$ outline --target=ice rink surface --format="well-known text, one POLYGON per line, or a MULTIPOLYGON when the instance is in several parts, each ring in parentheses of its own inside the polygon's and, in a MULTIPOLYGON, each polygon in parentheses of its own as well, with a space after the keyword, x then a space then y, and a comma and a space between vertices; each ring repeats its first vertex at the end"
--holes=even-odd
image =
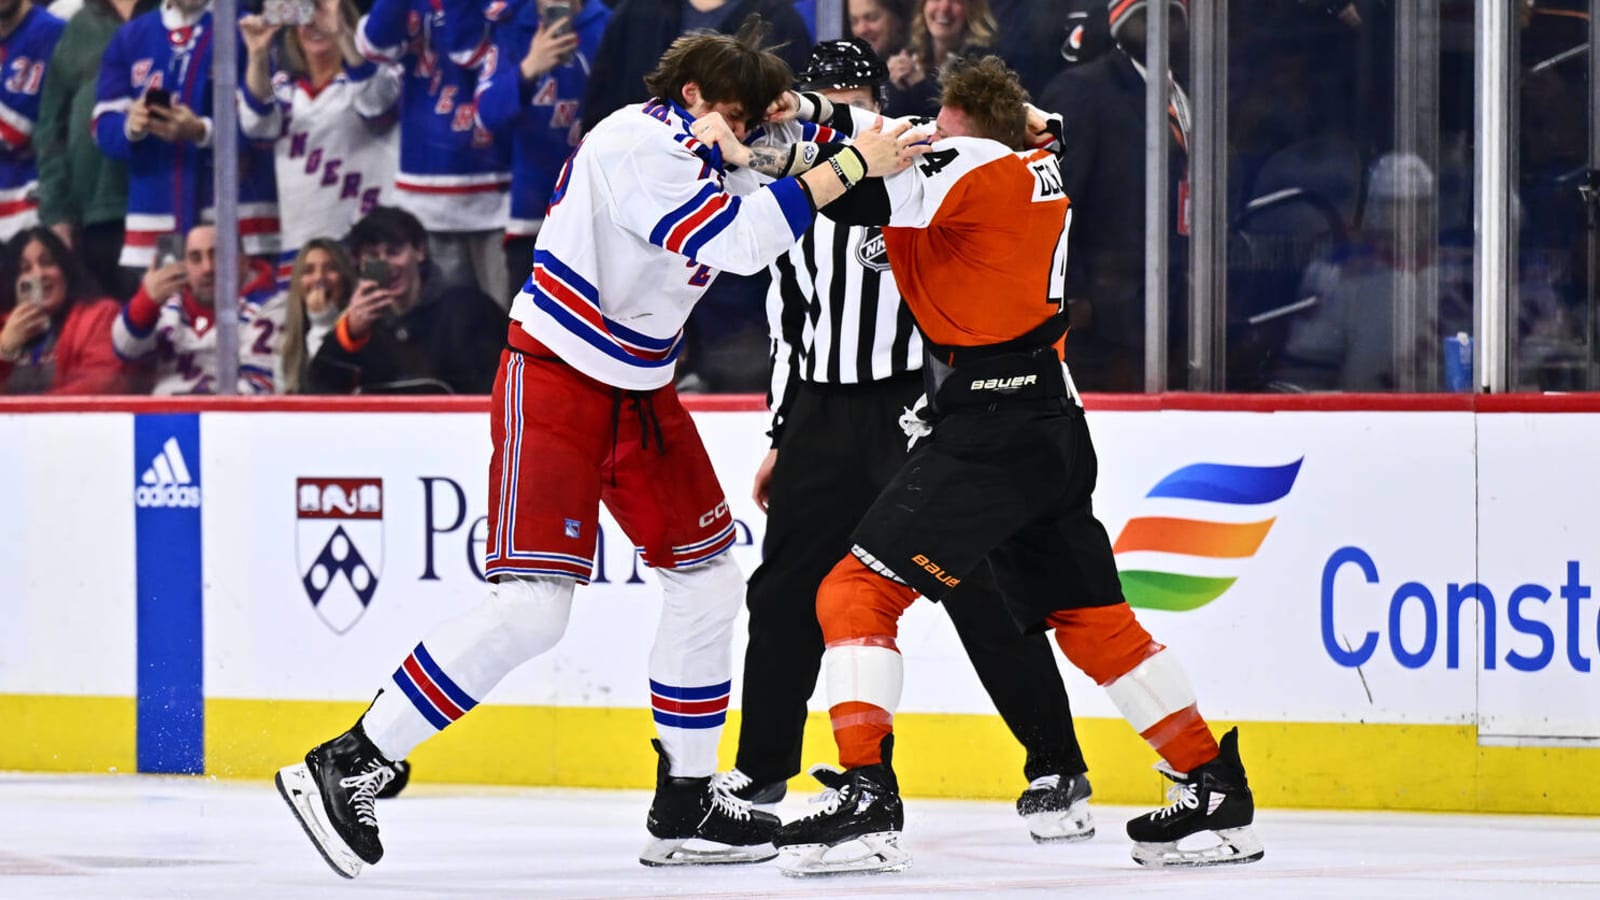
MULTIPOLYGON (((413 784, 404 796, 378 805, 388 856, 352 882, 340 879, 323 863, 270 784, 140 776, 48 776, 0 774, 0 898, 42 898, 435 898, 480 897, 597 898, 666 897, 1017 897, 1360 898, 1600 898, 1600 819, 1264 811, 1255 824, 1267 850, 1261 863, 1200 870, 1143 870, 1131 862, 1122 823, 1139 809, 1096 807, 1099 834, 1086 844, 1033 845, 1009 803, 908 800, 905 846, 915 856, 910 870, 898 874, 800 879, 784 877, 772 865, 647 869, 637 862, 649 796, 641 792, 470 788, 413 784)), ((807 812, 806 798, 792 796, 780 810, 785 819, 807 812)))

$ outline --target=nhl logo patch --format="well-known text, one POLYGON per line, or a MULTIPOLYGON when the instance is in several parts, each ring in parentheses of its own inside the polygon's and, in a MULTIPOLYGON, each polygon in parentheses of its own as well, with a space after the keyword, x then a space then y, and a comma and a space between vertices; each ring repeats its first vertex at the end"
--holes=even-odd
POLYGON ((359 478, 298 478, 296 484, 296 551, 301 585, 317 614, 336 634, 349 631, 366 611, 376 592, 383 566, 383 487, 381 479, 359 478))
POLYGON ((881 230, 878 226, 871 226, 866 229, 856 250, 857 261, 864 267, 879 272, 888 271, 890 267, 885 240, 881 230))

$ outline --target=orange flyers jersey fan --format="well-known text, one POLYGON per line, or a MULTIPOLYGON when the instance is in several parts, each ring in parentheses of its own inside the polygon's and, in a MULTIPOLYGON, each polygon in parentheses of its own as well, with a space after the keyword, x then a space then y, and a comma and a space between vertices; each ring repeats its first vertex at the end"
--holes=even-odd
POLYGON ((1063 308, 1067 235, 1072 215, 1055 155, 1043 150, 1016 152, 993 140, 955 136, 938 142, 909 169, 884 180, 892 212, 884 234, 891 266, 905 301, 928 339, 946 346, 984 346, 1011 340, 1035 328, 1063 308))

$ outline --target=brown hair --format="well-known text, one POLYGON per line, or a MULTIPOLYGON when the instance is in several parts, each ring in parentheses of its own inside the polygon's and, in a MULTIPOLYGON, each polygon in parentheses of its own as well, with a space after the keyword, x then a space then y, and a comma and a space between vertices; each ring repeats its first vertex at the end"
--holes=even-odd
POLYGON ((345 297, 328 297, 328 302, 343 310, 357 281, 357 271, 350 255, 339 242, 326 238, 314 238, 305 244, 295 258, 290 279, 281 354, 282 358, 282 383, 277 387, 280 393, 300 393, 304 390, 303 377, 308 363, 306 342, 309 323, 302 277, 308 265, 309 254, 317 249, 328 253, 344 284, 345 297))
MULTIPOLYGON (((310 75, 309 62, 299 38, 297 26, 287 26, 283 32, 283 42, 285 70, 297 77, 310 75)), ((360 13, 353 0, 338 0, 340 16, 347 33, 354 34, 360 13)), ((337 38, 333 39, 337 47, 337 38)), ((339 58, 342 63, 342 54, 339 58)))
MULTIPOLYGON (((993 45, 998 34, 999 26, 987 0, 964 0, 966 9, 967 29, 961 48, 986 48, 993 45)), ((910 49, 928 71, 938 70, 943 64, 943 60, 933 59, 934 49, 931 36, 928 32, 925 17, 926 0, 919 0, 910 22, 910 49)))
POLYGON ((1015 150, 1026 148, 1026 114, 1024 106, 1029 97, 1017 76, 998 56, 990 55, 978 59, 954 57, 941 69, 942 104, 965 113, 979 136, 996 140, 1015 150))
POLYGON ((789 88, 794 76, 784 59, 762 45, 770 32, 770 25, 752 13, 733 36, 703 32, 694 32, 677 38, 663 55, 656 69, 645 78, 645 85, 653 96, 685 104, 682 88, 690 82, 697 84, 703 101, 711 103, 736 102, 742 107, 747 126, 753 127, 764 117, 767 107, 789 88))

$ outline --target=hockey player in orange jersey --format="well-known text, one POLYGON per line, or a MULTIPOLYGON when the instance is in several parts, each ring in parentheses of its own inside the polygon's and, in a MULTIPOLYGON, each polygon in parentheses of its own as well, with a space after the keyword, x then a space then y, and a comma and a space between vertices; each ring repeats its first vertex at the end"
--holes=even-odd
POLYGON ((895 642, 899 618, 919 593, 936 602, 987 558, 1011 612, 1025 630, 1052 629, 1067 659, 1105 688, 1119 709, 1162 758, 1158 768, 1174 781, 1173 804, 1128 822, 1136 861, 1150 866, 1253 862, 1264 853, 1252 830, 1253 802, 1232 730, 1218 743, 1198 709, 1195 693, 1175 654, 1145 632, 1122 595, 1110 541, 1091 509, 1097 462, 1083 411, 1063 363, 1065 250, 1072 211, 1051 149, 1026 149, 1060 126, 1025 104, 1026 94, 1000 59, 955 60, 943 75, 943 100, 930 149, 915 166, 897 175, 868 181, 827 215, 842 222, 882 225, 894 274, 930 350, 925 372, 928 407, 917 422, 930 432, 857 527, 852 550, 820 585, 816 608, 826 644, 824 662, 833 727, 844 770, 813 770, 828 789, 822 812, 784 826, 774 840, 790 874, 895 870, 910 863, 897 841, 904 819, 891 759, 893 714, 900 698, 903 666, 895 642), (1220 841, 1200 849, 1179 848, 1181 838, 1213 832, 1220 841))

